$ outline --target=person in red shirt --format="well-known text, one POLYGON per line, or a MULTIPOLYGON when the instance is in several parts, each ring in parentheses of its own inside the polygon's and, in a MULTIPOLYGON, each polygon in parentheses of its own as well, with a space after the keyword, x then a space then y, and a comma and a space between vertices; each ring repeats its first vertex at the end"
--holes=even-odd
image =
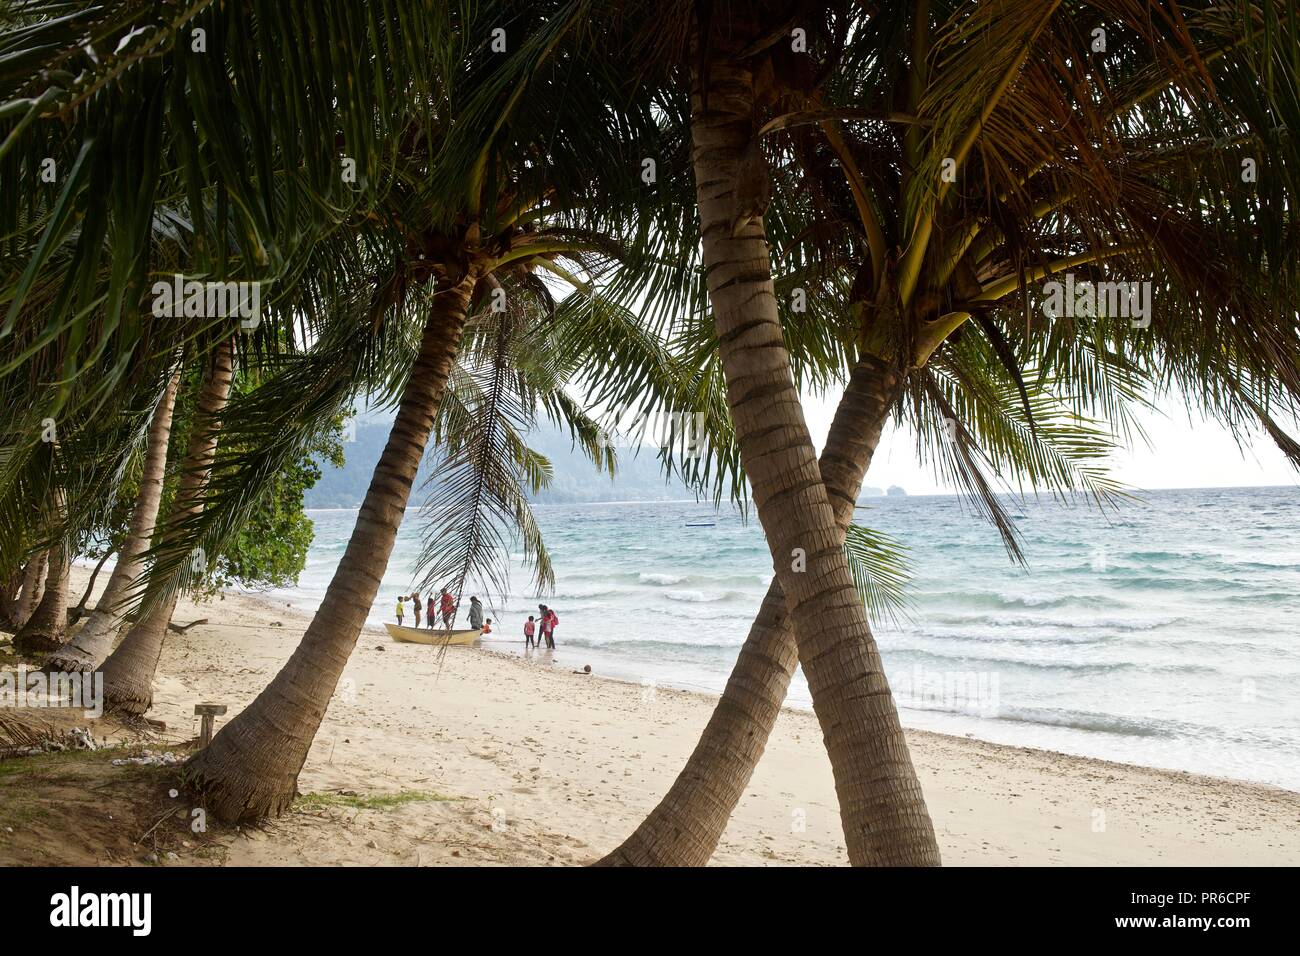
MULTIPOLYGON (((450 629, 455 612, 456 606, 455 600, 451 594, 445 589, 443 589, 440 601, 440 609, 443 620, 444 627, 450 629)), ((433 617, 431 614, 429 617, 431 627, 433 623, 433 617)))
POLYGON ((554 632, 555 627, 558 623, 558 617, 553 610, 544 605, 538 605, 542 615, 541 620, 541 634, 545 641, 545 645, 550 649, 555 649, 554 632))

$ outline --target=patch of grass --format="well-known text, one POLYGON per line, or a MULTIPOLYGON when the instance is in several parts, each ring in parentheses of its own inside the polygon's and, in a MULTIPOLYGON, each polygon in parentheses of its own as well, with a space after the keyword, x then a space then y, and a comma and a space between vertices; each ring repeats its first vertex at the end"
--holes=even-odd
POLYGON ((357 809, 387 810, 410 803, 437 801, 453 801, 457 799, 429 791, 410 790, 389 794, 360 795, 334 792, 319 792, 304 794, 296 802, 297 806, 307 809, 330 807, 345 807, 357 809))
POLYGON ((104 754, 104 749, 94 751, 72 750, 31 755, 0 760, 0 777, 45 771, 58 770, 66 767, 71 763, 92 762, 104 754))
POLYGON ((42 760, 46 755, 18 757, 0 760, 0 778, 7 776, 21 774, 35 770, 42 766, 42 760))
POLYGON ((36 805, 21 805, 14 807, 10 807, 4 818, 7 823, 12 823, 16 825, 25 825, 50 816, 50 812, 48 808, 36 805))

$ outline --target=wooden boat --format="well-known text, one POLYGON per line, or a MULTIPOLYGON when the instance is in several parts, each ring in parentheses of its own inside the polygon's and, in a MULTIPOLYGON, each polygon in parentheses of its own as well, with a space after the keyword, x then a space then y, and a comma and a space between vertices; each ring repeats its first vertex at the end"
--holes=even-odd
POLYGON ((470 645, 478 639, 481 633, 481 629, 463 630, 453 630, 407 627, 385 622, 385 628, 396 641, 429 645, 470 645))

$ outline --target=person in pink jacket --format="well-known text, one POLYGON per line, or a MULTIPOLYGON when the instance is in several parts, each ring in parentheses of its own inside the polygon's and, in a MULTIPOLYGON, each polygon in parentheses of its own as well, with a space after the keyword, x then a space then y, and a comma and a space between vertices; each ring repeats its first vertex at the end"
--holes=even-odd
POLYGON ((558 622, 558 617, 553 610, 544 605, 538 605, 541 612, 541 623, 540 628, 542 637, 544 638, 546 647, 555 649, 554 630, 558 622))

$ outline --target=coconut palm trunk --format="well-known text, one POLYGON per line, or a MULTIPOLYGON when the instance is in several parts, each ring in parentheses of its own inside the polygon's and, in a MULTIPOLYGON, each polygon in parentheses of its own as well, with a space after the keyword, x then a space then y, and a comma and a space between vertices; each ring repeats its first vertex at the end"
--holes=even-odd
MULTIPOLYGON (((774 577, 740 653, 724 691, 690 758, 667 794, 627 840, 598 863, 609 866, 702 866, 708 862, 760 759, 784 701, 799 656, 779 579, 774 577)), ((893 404, 901 392, 904 377, 893 365, 869 355, 854 368, 836 411, 819 464, 842 541, 853 516, 857 496, 893 404)))
POLYGON ((42 551, 31 556, 23 569, 21 590, 17 598, 13 621, 16 630, 21 628, 32 615, 43 597, 45 582, 49 564, 49 551, 42 551))
MULTIPOLYGON (((171 526, 202 511, 204 490, 215 455, 220 431, 220 419, 228 399, 233 377, 234 339, 227 339, 215 349, 201 386, 183 466, 183 472, 168 522, 171 526)), ((165 639, 167 627, 180 595, 175 589, 170 596, 157 602, 128 631, 116 650, 104 660, 103 668, 105 708, 118 713, 141 715, 152 706, 152 683, 165 639)))
POLYGON ((291 658, 262 693, 215 737, 210 746, 187 762, 186 782, 206 796, 209 808, 226 820, 254 819, 281 813, 296 797, 298 777, 327 708, 377 594, 443 394, 457 354, 476 276, 471 274, 437 294, 394 424, 359 512, 354 531, 316 614, 291 658))
POLYGON ((863 606, 857 594, 805 420, 783 339, 771 274, 769 252, 760 215, 744 217, 737 185, 756 125, 753 75, 735 56, 744 43, 734 36, 718 35, 707 48, 708 101, 703 101, 697 57, 692 95, 693 158, 708 286, 738 444, 796 637, 798 650, 832 765, 850 862, 856 865, 938 865, 939 854, 931 823, 863 606))
POLYGON ((93 671, 110 655, 114 638, 123 621, 123 606, 142 569, 141 555, 148 549, 152 537, 162 495, 167 454, 175 400, 179 385, 180 371, 179 367, 171 378, 151 420, 142 472, 127 535, 105 588, 95 607, 73 639, 54 652, 46 662, 45 668, 50 671, 73 672, 93 671))
POLYGON ((66 636, 70 562, 65 542, 59 541, 48 550, 48 573, 43 594, 35 610, 14 636, 13 645, 16 651, 25 656, 44 655, 58 648, 63 642, 66 636))

